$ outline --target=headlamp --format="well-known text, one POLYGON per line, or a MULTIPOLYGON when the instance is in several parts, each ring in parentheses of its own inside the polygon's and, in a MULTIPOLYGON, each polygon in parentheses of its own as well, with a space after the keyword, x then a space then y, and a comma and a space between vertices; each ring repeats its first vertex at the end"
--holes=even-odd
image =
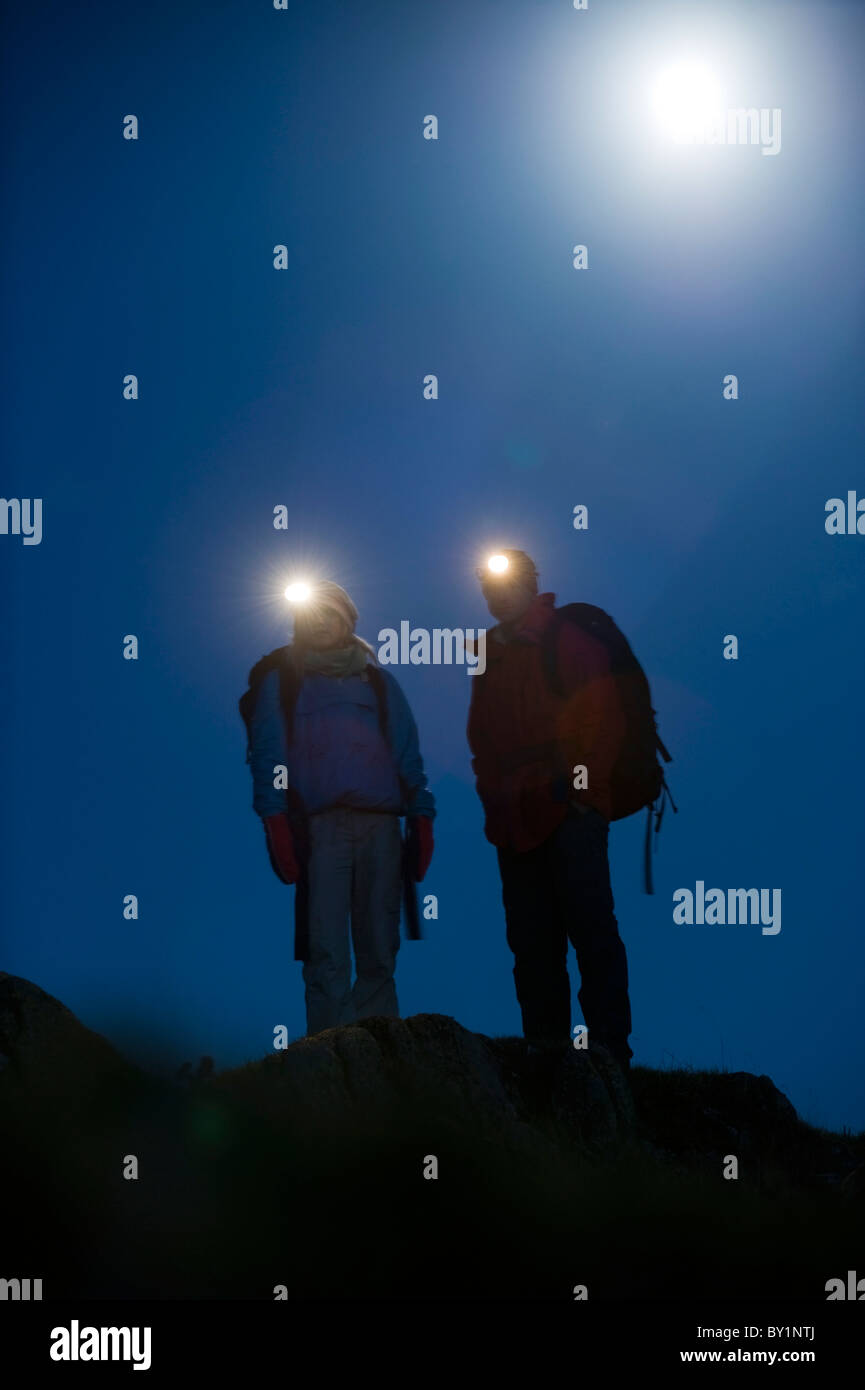
POLYGON ((480 582, 493 581, 502 576, 510 568, 510 562, 507 556, 501 553, 495 553, 490 555, 482 566, 477 567, 476 574, 480 582))
POLYGON ((304 604, 309 600, 312 594, 312 588, 306 581, 294 581, 285 588, 285 598, 290 602, 294 604, 304 604))

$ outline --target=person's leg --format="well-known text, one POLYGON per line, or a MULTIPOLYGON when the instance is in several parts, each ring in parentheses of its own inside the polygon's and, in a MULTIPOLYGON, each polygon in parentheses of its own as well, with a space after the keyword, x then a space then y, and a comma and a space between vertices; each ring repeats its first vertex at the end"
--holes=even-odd
POLYGON ((350 831, 345 812, 339 809, 309 816, 308 904, 309 936, 308 958, 303 965, 308 1035, 351 1021, 351 960, 348 930, 351 897, 352 855, 350 831))
POLYGON ((394 978, 396 959, 400 944, 402 841, 399 818, 395 815, 351 811, 353 836, 353 878, 351 900, 351 925, 357 976, 352 992, 352 1000, 356 1017, 363 1018, 377 1015, 400 1017, 394 978))
POLYGON ((508 944, 514 955, 514 980, 522 1017, 524 1036, 528 1044, 540 1047, 567 1045, 570 1034, 570 982, 567 969, 567 937, 552 890, 548 854, 549 840, 527 854, 498 849, 508 944))
POLYGON ((628 1043, 631 1026, 626 953, 615 914, 608 855, 609 825, 601 814, 591 810, 585 813, 572 811, 552 837, 553 876, 562 920, 576 952, 582 982, 578 997, 589 1036, 589 1048, 595 1042, 604 1045, 626 1066, 633 1054, 628 1043))

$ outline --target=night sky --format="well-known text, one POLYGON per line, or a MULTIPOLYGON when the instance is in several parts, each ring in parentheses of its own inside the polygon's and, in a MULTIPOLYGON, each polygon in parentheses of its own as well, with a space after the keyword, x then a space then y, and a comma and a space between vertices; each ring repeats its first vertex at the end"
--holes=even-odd
MULTIPOLYGON (((865 489, 862 392, 863 200, 859 144, 865 117, 861 64, 865 11, 856 3, 601 4, 377 0, 370 4, 164 3, 132 8, 97 2, 7 16, 3 92, 4 496, 43 499, 42 542, 0 535, 4 594, 2 968, 33 980, 141 1063, 170 1070, 207 1052, 220 1068, 268 1053, 276 1024, 304 1033, 303 983, 292 954, 293 892, 273 876, 256 816, 238 704, 252 662, 290 637, 284 584, 298 573, 335 579, 359 606, 358 633, 374 643, 381 628, 491 626, 473 571, 492 545, 527 549, 559 602, 589 601, 613 614, 648 674, 679 815, 665 814, 651 898, 642 891, 642 815, 613 826, 610 839, 616 909, 630 964, 634 1064, 765 1072, 811 1123, 865 1127, 862 1087, 862 609, 865 536, 826 534, 826 501, 865 489), (682 55, 698 55, 722 78, 730 105, 782 110, 782 147, 684 147, 658 136, 648 91, 656 74, 682 55), (672 893, 696 884, 783 890, 782 930, 674 924, 672 893), (139 895, 139 920, 123 920, 124 895, 139 895), (123 660, 125 635, 139 637, 139 660, 123 660), (739 637, 739 660, 723 659, 725 635, 739 637), (588 247, 588 270, 573 269, 574 245, 588 247), (439 399, 423 399, 426 374, 438 376, 439 399), (588 530, 573 529, 575 505, 588 506, 588 530), (138 140, 122 138, 127 114, 139 117, 138 140), (422 138, 426 115, 438 116, 438 140, 422 138), (128 373, 138 376, 139 399, 122 397, 128 373), (728 373, 738 377, 739 399, 722 397, 728 373), (276 506, 288 507, 288 529, 273 528, 276 506)), ((411 702, 437 807, 435 857, 422 891, 437 895, 440 916, 401 948, 396 981, 403 1015, 440 1011, 485 1034, 520 1032, 494 849, 485 841, 464 732, 471 683, 464 667, 391 666, 411 702)))

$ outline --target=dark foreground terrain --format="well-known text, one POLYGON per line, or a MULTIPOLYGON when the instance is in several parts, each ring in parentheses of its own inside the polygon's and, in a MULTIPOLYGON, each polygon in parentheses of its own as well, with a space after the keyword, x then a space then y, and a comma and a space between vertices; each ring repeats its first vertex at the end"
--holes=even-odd
POLYGON ((0 1277, 43 1278, 43 1296, 273 1299, 278 1285, 292 1298, 478 1299, 520 1297, 573 1299, 575 1285, 586 1285, 590 1299, 785 1298, 826 1301, 825 1282, 861 1265, 865 1246, 865 1138, 820 1131, 802 1122, 768 1077, 741 1073, 633 1070, 629 1085, 606 1053, 574 1051, 539 1069, 516 1038, 485 1038, 440 1015, 371 1019, 293 1043, 285 1050, 219 1075, 203 1062, 171 1084, 142 1073, 33 983, 0 972, 0 1177, 3 1195, 0 1277), (738 1158, 738 1179, 722 1177, 729 1155, 738 1158), (138 1179, 123 1177, 137 1158, 138 1179))

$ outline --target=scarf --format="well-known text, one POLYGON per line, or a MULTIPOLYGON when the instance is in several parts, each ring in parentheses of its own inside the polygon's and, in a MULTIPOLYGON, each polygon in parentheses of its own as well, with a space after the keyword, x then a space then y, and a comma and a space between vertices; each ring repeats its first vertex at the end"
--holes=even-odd
POLYGON ((355 640, 347 647, 321 651, 306 649, 301 653, 304 673, 340 678, 361 674, 366 667, 369 654, 367 648, 355 640))

